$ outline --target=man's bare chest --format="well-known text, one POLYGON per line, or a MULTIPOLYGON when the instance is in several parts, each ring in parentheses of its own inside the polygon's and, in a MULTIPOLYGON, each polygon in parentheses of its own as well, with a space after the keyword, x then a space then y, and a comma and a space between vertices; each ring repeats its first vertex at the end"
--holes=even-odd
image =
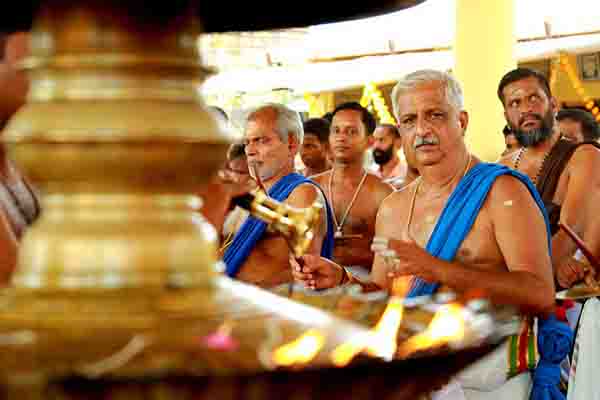
MULTIPOLYGON (((465 238, 462 242, 456 254, 456 261, 460 262, 466 265, 476 266, 481 265, 503 265, 503 259, 502 254, 497 244, 490 216, 486 210, 482 209, 476 218, 471 228, 465 238)), ((408 238, 413 240, 420 246, 425 249, 438 223, 445 205, 445 200, 435 201, 435 200, 419 206, 415 205, 410 225, 407 225, 407 234, 408 238)))

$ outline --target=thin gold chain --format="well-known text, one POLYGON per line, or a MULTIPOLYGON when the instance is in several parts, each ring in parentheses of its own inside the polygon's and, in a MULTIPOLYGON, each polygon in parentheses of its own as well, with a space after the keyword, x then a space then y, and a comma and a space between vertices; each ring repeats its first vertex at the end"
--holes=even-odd
POLYGON ((331 202, 331 206, 333 217, 334 223, 336 227, 336 231, 341 233, 347 217, 367 177, 367 171, 365 170, 361 179, 354 193, 352 198, 341 219, 339 224, 335 212, 333 192, 332 190, 333 176, 336 170, 332 168, 328 184, 328 189, 331 202))

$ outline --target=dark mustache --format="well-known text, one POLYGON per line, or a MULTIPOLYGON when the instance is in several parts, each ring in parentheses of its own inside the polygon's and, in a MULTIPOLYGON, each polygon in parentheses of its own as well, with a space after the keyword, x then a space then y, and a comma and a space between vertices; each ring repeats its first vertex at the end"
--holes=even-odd
POLYGON ((543 121, 543 119, 541 115, 533 113, 529 113, 524 115, 519 119, 519 126, 523 124, 527 118, 528 119, 533 118, 539 121, 543 121))
POLYGON ((431 138, 426 138, 419 136, 417 136, 414 143, 413 147, 416 149, 424 145, 435 145, 439 144, 439 140, 435 137, 431 138))

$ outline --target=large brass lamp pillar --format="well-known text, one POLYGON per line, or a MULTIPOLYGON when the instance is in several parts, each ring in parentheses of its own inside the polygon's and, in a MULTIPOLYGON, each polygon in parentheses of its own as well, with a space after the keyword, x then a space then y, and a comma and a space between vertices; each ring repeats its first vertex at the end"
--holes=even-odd
POLYGON ((186 1, 175 2, 155 17, 141 1, 95 0, 69 1, 47 1, 34 23, 31 35, 31 56, 23 62, 31 83, 27 103, 8 124, 4 136, 10 155, 43 193, 43 216, 26 234, 21 245, 17 269, 11 282, 18 288, 44 288, 48 289, 182 286, 193 287, 210 283, 216 260, 214 229, 197 213, 201 200, 192 195, 211 175, 223 160, 229 138, 205 110, 197 89, 207 72, 201 65, 196 45, 200 29, 195 12, 186 1))

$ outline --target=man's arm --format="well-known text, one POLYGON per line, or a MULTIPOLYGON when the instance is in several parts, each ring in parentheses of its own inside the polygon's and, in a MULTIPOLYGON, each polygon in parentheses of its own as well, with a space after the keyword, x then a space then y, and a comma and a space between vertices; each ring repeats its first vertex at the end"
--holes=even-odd
MULTIPOLYGON (((375 236, 385 238, 399 238, 399 228, 402 224, 399 218, 395 215, 400 208, 398 207, 401 203, 399 198, 405 194, 402 192, 397 192, 386 198, 381 204, 376 219, 375 236)), ((379 253, 375 253, 371 275, 371 280, 381 288, 390 288, 391 284, 391 280, 388 276, 390 265, 387 264, 384 259, 379 253)))
POLYGON ((525 186, 514 178, 507 176, 497 178, 484 205, 490 212, 494 234, 508 270, 504 271, 477 268, 464 265, 458 262, 447 262, 434 257, 412 242, 400 241, 393 241, 389 244, 396 252, 400 260, 397 270, 399 275, 416 275, 430 282, 437 282, 462 292, 474 289, 481 290, 494 301, 517 306, 524 311, 535 313, 547 312, 551 310, 554 304, 554 289, 545 223, 542 214, 525 186))
MULTIPOLYGON (((592 145, 583 145, 576 150, 568 164, 568 182, 567 189, 561 209, 560 221, 567 225, 582 237, 588 247, 595 256, 600 256, 600 219, 596 218, 597 210, 600 203, 600 151, 592 145)), ((561 280, 563 269, 569 272, 568 264, 577 247, 566 233, 561 230, 552 238, 552 260, 555 273, 561 285, 567 287, 574 283, 569 280, 561 280)))

